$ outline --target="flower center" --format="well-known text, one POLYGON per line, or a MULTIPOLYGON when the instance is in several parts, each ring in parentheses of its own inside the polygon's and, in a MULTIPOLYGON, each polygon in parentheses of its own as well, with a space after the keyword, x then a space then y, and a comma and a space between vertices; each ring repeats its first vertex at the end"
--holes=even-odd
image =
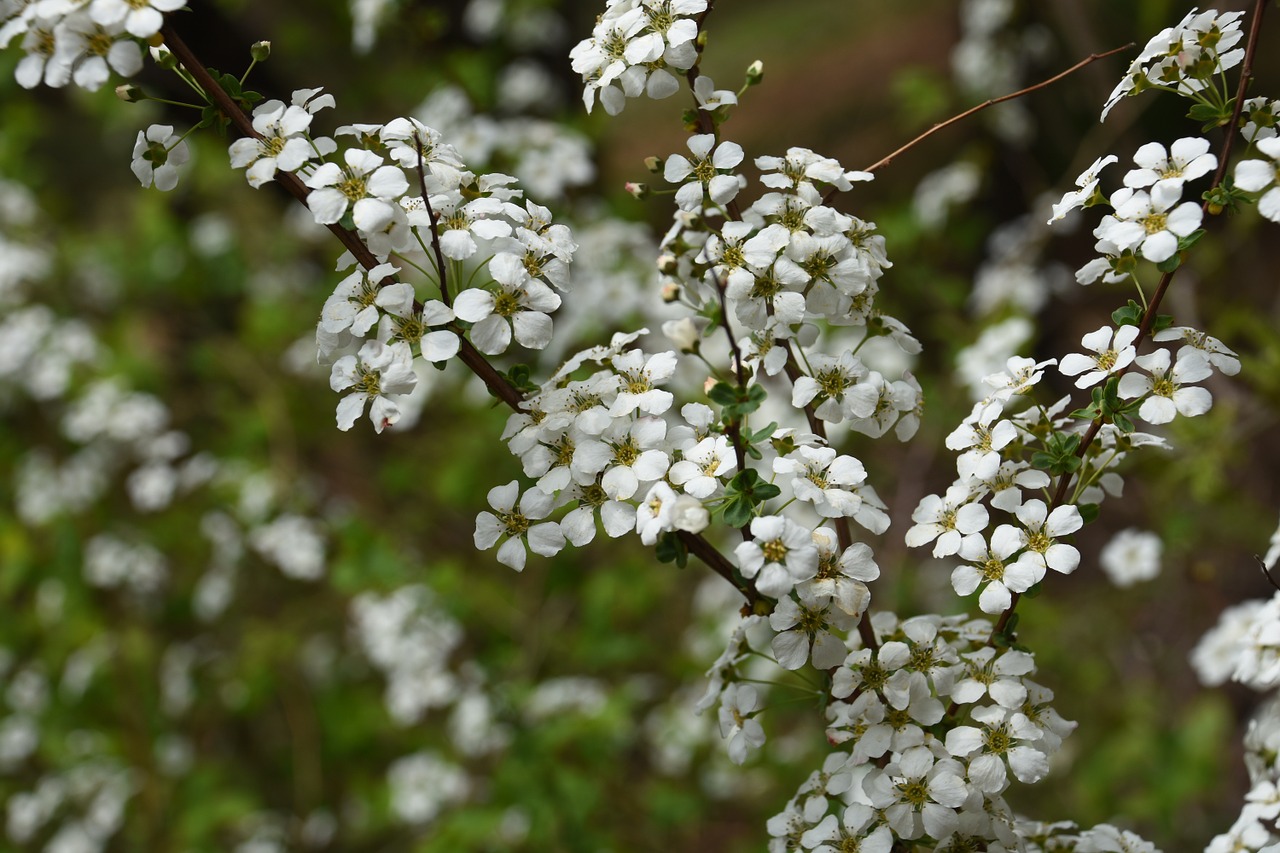
POLYGON ((529 520, 522 514, 515 510, 507 513, 501 512, 497 514, 499 521, 503 526, 507 534, 512 537, 519 537, 524 535, 528 530, 530 526, 529 520))
POLYGON ((520 292, 511 292, 503 290, 496 294, 494 298, 494 307, 493 312, 505 318, 509 318, 521 310, 520 301, 520 292))
POLYGON ((362 176, 356 176, 352 175, 338 184, 336 188, 347 198, 351 201, 357 201, 363 199, 366 195, 366 182, 362 176))
POLYGON ((773 563, 784 563, 788 550, 787 546, 780 540, 775 539, 762 543, 760 547, 766 561, 773 563))
POLYGON ((819 372, 815 379, 822 393, 829 398, 838 399, 843 395, 843 391, 851 385, 847 376, 838 370, 828 370, 819 372))
POLYGON ((1155 213, 1141 219, 1141 222, 1147 234, 1151 235, 1166 230, 1167 220, 1167 215, 1162 213, 1155 213))

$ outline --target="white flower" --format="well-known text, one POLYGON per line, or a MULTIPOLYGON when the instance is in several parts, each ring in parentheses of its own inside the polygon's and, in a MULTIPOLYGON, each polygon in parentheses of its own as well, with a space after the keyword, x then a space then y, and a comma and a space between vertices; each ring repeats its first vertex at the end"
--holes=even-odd
MULTIPOLYGON (((676 353, 669 351, 648 355, 640 350, 631 350, 616 356, 612 359, 613 369, 619 379, 620 385, 616 399, 609 409, 610 417, 623 417, 637 411, 655 415, 661 414, 669 408, 674 398, 672 394, 656 386, 667 381, 674 374, 677 363, 676 353)), ((706 495, 694 495, 701 498, 706 495)))
POLYGON ((157 33, 163 24, 163 13, 177 10, 185 5, 185 0, 92 0, 89 9, 90 15, 98 22, 107 25, 123 25, 125 30, 135 37, 145 39, 157 33))
POLYGON ((818 567, 818 553, 810 532, 789 519, 778 516, 765 516, 752 519, 750 527, 753 538, 738 545, 734 552, 744 578, 754 579, 756 588, 761 594, 772 597, 786 596, 796 583, 814 578, 818 567))
POLYGON ((949 695, 954 702, 963 705, 973 704, 988 695, 1003 708, 1021 709, 1028 696, 1028 687, 1024 685, 1022 677, 1035 671, 1034 660, 1030 654, 1007 649, 997 655, 997 649, 985 647, 962 656, 963 671, 958 675, 949 695))
POLYGON ((818 513, 826 518, 848 517, 856 514, 862 503, 861 496, 847 487, 855 487, 866 481, 866 470, 860 461, 850 456, 838 456, 834 448, 801 446, 789 456, 775 458, 772 469, 778 474, 793 475, 791 485, 797 499, 813 504, 818 513))
POLYGON ((1105 218, 1094 233, 1097 238, 1111 241, 1121 250, 1135 250, 1152 263, 1161 263, 1177 253, 1179 238, 1188 236, 1200 227, 1203 214, 1200 206, 1190 200, 1174 207, 1180 198, 1181 188, 1158 182, 1149 193, 1141 190, 1122 189, 1113 194, 1111 202, 1115 209, 1114 217, 1105 218))
POLYGON ((1168 151, 1158 142, 1147 143, 1138 149, 1133 159, 1140 168, 1128 172, 1124 179, 1124 185, 1133 188, 1142 188, 1162 185, 1181 193, 1183 183, 1205 175, 1217 167, 1217 157, 1209 152, 1209 141, 1201 137, 1188 137, 1176 140, 1168 151))
POLYGON ((475 254, 478 248, 475 237, 490 240, 510 236, 511 225, 499 217, 508 211, 502 200, 494 197, 484 196, 466 201, 459 191, 430 196, 431 208, 438 218, 434 222, 425 208, 410 211, 409 222, 427 233, 433 228, 438 230, 441 251, 444 256, 453 260, 465 260, 475 254))
POLYGON ((813 595, 831 598, 835 605, 851 616, 860 617, 870 602, 870 593, 865 583, 879 577, 880 571, 873 558, 872 548, 864 543, 854 543, 842 552, 838 551, 836 533, 825 527, 814 531, 812 537, 818 552, 818 567, 815 576, 810 580, 802 583, 801 588, 809 590, 813 595))
POLYGON ((758 693, 754 685, 732 684, 723 691, 718 715, 721 736, 728 741, 727 746, 730 759, 739 766, 745 761, 748 749, 758 749, 765 743, 765 737, 762 726, 754 717, 759 704, 758 693))
POLYGON ((948 489, 945 499, 936 495, 926 495, 920 502, 911 517, 916 524, 906 532, 905 541, 909 547, 919 547, 937 539, 932 556, 943 557, 958 553, 964 536, 975 533, 985 528, 989 520, 988 510, 979 503, 971 502, 973 496, 966 487, 954 485, 948 489))
POLYGON ((1080 556, 1078 550, 1072 546, 1055 542, 1057 538, 1076 532, 1083 526, 1083 520, 1078 509, 1072 505, 1058 506, 1050 513, 1045 502, 1039 499, 1033 499, 1025 502, 1017 509, 1016 516, 1023 526, 1017 533, 1026 551, 1018 558, 1018 562, 1030 562, 1034 568, 1041 570, 1046 567, 1064 574, 1070 574, 1078 567, 1080 556))
POLYGON ((987 582, 979 599, 980 608, 984 613, 999 614, 1010 606, 1012 593, 1024 593, 1045 575, 1045 566, 1032 561, 1005 562, 1024 545, 1016 527, 1001 524, 992 535, 990 549, 981 533, 975 533, 964 537, 958 553, 960 557, 968 562, 956 567, 952 574, 952 585, 958 595, 964 596, 973 593, 982 583, 987 582))
POLYGON ((881 771, 872 773, 864 780, 863 787, 872 807, 884 811, 885 819, 898 838, 911 840, 926 834, 934 838, 944 838, 958 826, 956 811, 968 798, 969 791, 964 779, 964 767, 952 758, 937 760, 927 746, 917 746, 906 750, 881 771))
POLYGON ((1099 561, 1103 569, 1114 584, 1120 587, 1130 586, 1138 582, 1153 579, 1159 574, 1162 543, 1156 534, 1131 528, 1118 532, 1100 552, 1099 561))
POLYGON ((698 134, 689 138, 687 145, 693 156, 692 160, 680 154, 674 154, 665 161, 664 178, 671 183, 680 183, 692 177, 677 190, 675 198, 680 210, 695 211, 701 210, 705 192, 714 204, 725 205, 736 196, 740 186, 738 176, 726 173, 741 163, 744 153, 740 145, 732 142, 722 142, 717 146, 714 134, 698 134))
POLYGON ((519 491, 518 481, 514 480, 505 485, 492 488, 488 494, 488 502, 496 513, 482 512, 477 516, 474 538, 475 547, 485 551, 506 536, 497 553, 498 562, 522 572, 527 559, 526 548, 541 556, 553 556, 564 548, 565 538, 558 524, 554 522, 532 523, 547 516, 554 507, 554 498, 537 488, 528 489, 520 498, 518 508, 516 501, 519 491))
POLYGON ((1240 369, 1240 363, 1237 354, 1216 338, 1193 328, 1184 326, 1168 328, 1154 334, 1151 340, 1158 342, 1181 341, 1183 345, 1176 355, 1180 357, 1189 350, 1200 350, 1212 366, 1227 375, 1236 375, 1240 369))
POLYGON ((1194 93, 1212 84, 1219 74, 1239 64, 1245 54, 1242 48, 1231 49, 1241 40, 1240 21, 1242 12, 1229 12, 1219 15, 1215 9, 1200 13, 1193 7, 1176 26, 1164 29, 1150 40, 1129 68, 1106 102, 1100 120, 1104 120, 1113 106, 1125 97, 1156 85, 1186 94, 1194 93))
POLYGON ((1271 187, 1258 201, 1259 214, 1272 221, 1280 221, 1280 187, 1275 187, 1277 176, 1277 161, 1280 161, 1280 137, 1273 136, 1256 142, 1257 150, 1270 159, 1266 160, 1251 159, 1238 162, 1235 171, 1235 182, 1237 187, 1247 192, 1258 192, 1271 187))
POLYGON ((328 145, 314 145, 305 135, 314 116, 306 108, 294 105, 286 106, 278 100, 271 100, 254 108, 253 127, 263 138, 244 137, 233 142, 228 149, 232 168, 247 168, 246 178, 251 187, 257 188, 274 178, 277 170, 294 172, 322 153, 332 150, 332 140, 326 140, 328 145))
POLYGON ((970 416, 945 439, 945 446, 952 450, 963 450, 957 460, 957 469, 962 481, 985 480, 995 476, 1001 463, 1000 451, 1017 438, 1018 432, 1013 423, 999 418, 1004 407, 998 402, 980 402, 975 405, 970 416))
POLYGON ((993 389, 990 398, 999 401, 1007 401, 1014 396, 1027 395, 1031 390, 1043 377, 1043 367, 1056 364, 1057 359, 1049 359, 1038 362, 1028 357, 1013 356, 1006 361, 1006 368, 1003 372, 992 374, 983 378, 984 384, 993 389))
POLYGON ((1059 202, 1052 206, 1053 216, 1048 220, 1047 224, 1063 219, 1070 211, 1082 206, 1086 201, 1092 197, 1099 183, 1099 173, 1109 164, 1117 162, 1118 158, 1114 155, 1106 155, 1095 160, 1093 164, 1078 176, 1076 182, 1077 190, 1067 192, 1059 202))
POLYGON ((862 384, 861 380, 867 376, 867 369, 851 350, 845 350, 838 358, 817 354, 810 356, 809 361, 813 371, 813 376, 803 375, 795 380, 792 391, 792 405, 798 408, 806 407, 815 400, 819 401, 814 413, 821 419, 835 423, 868 417, 874 414, 880 396, 877 388, 870 384, 862 384))
POLYGON ((678 494, 665 482, 660 480, 651 487, 643 501, 635 508, 635 532, 640 535, 642 543, 646 545, 655 545, 660 534, 675 529, 675 520, 674 513, 677 507, 678 494))
POLYGON ((1173 368, 1169 369, 1171 358, 1168 350, 1161 349, 1135 359, 1135 364, 1148 372, 1150 376, 1135 372, 1128 373, 1119 381, 1118 394, 1127 400, 1146 396, 1139 409, 1138 416, 1149 424, 1162 424, 1170 422, 1179 414, 1189 418, 1207 413, 1213 403, 1209 390, 1188 384, 1208 378, 1212 372, 1207 358, 1200 350, 1181 351, 1173 368))
POLYGON ((1128 366, 1136 356, 1136 349, 1132 342, 1138 337, 1139 326, 1127 325, 1116 329, 1106 326, 1083 336, 1081 343, 1092 355, 1072 353, 1063 357, 1057 367, 1064 376, 1082 374, 1075 382, 1076 388, 1088 388, 1119 372, 1128 366))
POLYGON ((338 223, 350 207, 355 227, 366 233, 381 231, 393 219, 395 202, 408 188, 407 179, 398 167, 383 164, 383 158, 369 151, 348 148, 343 154, 346 168, 333 163, 323 163, 304 182, 313 191, 307 195, 307 203, 317 223, 326 225, 338 223))
POLYGON ((843 641, 829 629, 847 631, 854 623, 854 617, 838 609, 833 610, 831 600, 819 597, 803 586, 798 589, 799 603, 789 596, 782 598, 769 618, 770 626, 776 633, 771 645, 779 665, 788 670, 797 670, 811 659, 815 668, 824 670, 839 666, 847 655, 848 651, 843 641))
MULTIPOLYGON (((33 88, 42 82, 51 87, 63 87, 71 80, 73 57, 61 48, 61 43, 66 37, 58 17, 35 16, 24 33, 21 48, 25 55, 19 60, 15 69, 15 78, 21 86, 28 89, 33 88)), ((35 9, 32 4, 26 9, 35 9)), ((6 40, 0 40, 1 46, 6 40)))
POLYGON ((613 500, 627 500, 637 492, 641 483, 657 481, 665 475, 670 465, 670 458, 662 448, 666 435, 666 422, 656 417, 644 417, 633 420, 615 419, 601 434, 599 439, 587 439, 579 442, 574 453, 574 466, 593 476, 605 472, 600 484, 605 493, 613 500))
POLYGON ((721 106, 737 104, 737 95, 731 90, 715 90, 713 80, 705 74, 700 74, 694 82, 693 92, 700 109, 711 111, 721 106))
POLYGON ((381 288, 381 282, 399 272, 398 268, 390 264, 380 264, 371 269, 358 268, 339 283, 322 308, 320 326, 326 333, 335 334, 348 331, 357 337, 363 337, 379 322, 379 306, 402 317, 407 314, 404 302, 408 302, 410 307, 413 300, 413 286, 406 283, 393 283, 381 288))
POLYGON ((957 726, 946 733, 946 750, 956 756, 968 758, 968 779, 980 790, 988 794, 998 793, 1008 785, 1006 763, 1018 780, 1028 784, 1039 781, 1048 772, 1048 757, 1039 745, 1040 732, 1024 714, 997 706, 974 708, 970 715, 980 726, 957 726))
POLYGON ((77 85, 94 92, 109 78, 109 69, 124 77, 131 77, 142 69, 142 54, 138 43, 124 33, 121 25, 104 26, 95 21, 84 11, 71 13, 64 21, 57 46, 61 61, 69 63, 72 69, 72 78, 77 85))
POLYGON ((365 341, 358 354, 345 356, 334 363, 329 381, 333 391, 352 389, 352 393, 342 399, 337 408, 337 421, 339 430, 348 431, 364 410, 365 403, 371 396, 370 417, 377 432, 397 422, 400 416, 399 406, 385 395, 390 394, 406 394, 412 391, 418 381, 412 365, 412 353, 407 343, 385 344, 376 340, 365 341))
POLYGON ((150 125, 145 133, 140 130, 134 147, 131 168, 143 187, 153 186, 160 191, 171 191, 178 182, 178 167, 189 159, 189 152, 185 141, 173 133, 173 126, 150 125))
POLYGON ((465 290, 456 297, 453 308, 458 318, 475 324, 471 330, 471 340, 481 352, 492 355, 506 352, 513 335, 519 344, 530 349, 544 349, 552 338, 553 324, 549 314, 560 306, 562 300, 553 290, 539 280, 531 278, 519 259, 508 253, 500 253, 489 262, 489 271, 498 287, 494 292, 477 288, 465 290))

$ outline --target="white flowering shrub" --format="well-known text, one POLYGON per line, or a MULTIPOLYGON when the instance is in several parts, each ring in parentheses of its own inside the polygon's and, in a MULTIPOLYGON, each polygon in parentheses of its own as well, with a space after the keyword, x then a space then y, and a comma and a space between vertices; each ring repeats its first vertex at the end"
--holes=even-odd
MULTIPOLYGON (((739 12, 707 0, 608 0, 565 59, 586 106, 617 117, 632 100, 676 99, 668 136, 644 123, 650 180, 625 187, 662 226, 655 240, 590 193, 598 169, 585 134, 520 111, 556 96, 555 79, 526 57, 497 74, 496 115, 476 111, 462 87, 440 87, 416 108, 357 124, 321 78, 276 91, 257 77, 273 46, 253 43, 243 69, 214 69, 181 2, 0 2, 0 32, 18 85, 99 89, 116 74, 119 97, 166 120, 136 132, 130 168, 142 186, 180 195, 190 172, 244 198, 246 220, 270 208, 250 192, 291 194, 296 212, 243 230, 310 244, 336 271, 229 264, 232 223, 212 218, 191 229, 192 269, 162 251, 150 259, 156 291, 247 280, 244 316, 225 337, 263 335, 282 373, 214 337, 190 369, 230 373, 258 412, 186 389, 166 402, 128 361, 185 342, 196 312, 160 296, 155 323, 112 328, 111 262, 89 256, 76 287, 57 294, 30 192, 0 184, 0 221, 20 235, 0 242, 0 406, 38 421, 6 454, 14 520, 0 529, 12 565, 0 577, 23 613, 0 629, 0 783, 7 841, 22 849, 601 849, 616 841, 646 850, 672 824, 695 849, 728 849, 676 783, 632 795, 610 772, 641 760, 668 778, 693 775, 705 798, 742 811, 744 848, 783 851, 1148 851, 1157 817, 1033 792, 1057 774, 1105 801, 1068 712, 1097 697, 1060 688, 1078 643, 1097 623, 1033 609, 1088 571, 1119 588, 1169 581, 1183 516, 1139 520, 1133 473, 1152 475, 1151 502, 1189 512, 1163 491, 1182 484, 1193 506, 1212 486, 1162 470, 1196 464, 1195 422, 1232 430, 1251 358, 1229 329, 1201 328, 1225 290, 1220 257, 1267 238, 1257 219, 1280 222, 1276 99, 1252 91, 1265 11, 1192 10, 1146 43, 1111 94, 1093 105, 1104 124, 1062 141, 1085 171, 1046 187, 991 233, 961 310, 926 247, 962 242, 984 170, 964 158, 921 176, 880 228, 869 216, 883 179, 970 112, 991 120, 990 136, 1030 160, 1034 99, 1067 73, 1032 86, 1024 70, 1047 55, 1042 28, 1018 25, 1013 1, 961 3, 962 41, 952 57, 959 90, 988 99, 860 169, 792 140, 757 147, 742 120, 773 122, 763 61, 716 56, 715 29, 739 12), (1133 146, 1116 125, 1128 99, 1161 99, 1181 123, 1133 146), (654 668, 688 657, 702 678, 627 672, 644 631, 667 636, 654 668), (301 439, 284 400, 323 398, 339 434, 301 439), (1074 269, 1046 258, 1052 241, 1085 223, 1092 251, 1074 269), (297 342, 254 325, 302 316, 315 331, 297 342), (579 651, 558 634, 572 618, 595 626, 579 651), (720 89, 703 62, 746 68, 720 89), (596 841, 602 811, 631 828, 596 841), (934 393, 955 419, 931 422, 934 393), (395 451, 368 451, 368 428, 395 451), (1113 513, 1109 543, 1091 535, 1113 513), (235 783, 261 760, 260 782, 235 783), (246 446, 271 445, 265 466, 246 446), (895 252, 894 231, 918 251, 895 252)), ((1205 685, 1280 686, 1280 597, 1224 608, 1190 658, 1205 685)), ((1193 841, 1207 851, 1280 851, 1276 699, 1247 724, 1240 818, 1193 841)), ((493 44, 554 48, 562 23, 548 4, 477 1, 421 20, 493 44)), ((1104 727, 1087 745, 1139 758, 1172 780, 1205 751, 1104 727)), ((368 52, 396 4, 352 3, 355 47, 368 52)), ((1261 381, 1245 422, 1273 423, 1275 386, 1261 381)), ((1142 699, 1140 684, 1104 688, 1142 699)))

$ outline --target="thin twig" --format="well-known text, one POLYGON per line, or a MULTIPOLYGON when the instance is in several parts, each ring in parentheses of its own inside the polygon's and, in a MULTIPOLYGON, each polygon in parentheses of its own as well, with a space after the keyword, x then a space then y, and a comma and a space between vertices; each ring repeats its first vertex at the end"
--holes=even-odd
MULTIPOLYGON (((191 75, 198 85, 243 136, 260 140, 264 139, 253 127, 251 120, 209 73, 168 22, 160 29, 165 44, 191 75)), ((379 263, 357 234, 335 223, 326 226, 363 267, 371 269, 379 263)), ((291 173, 279 170, 276 175, 276 181, 300 202, 305 204, 310 191, 301 180, 291 173)))
POLYGON ((988 100, 946 120, 937 124, 888 155, 870 166, 866 167, 864 171, 873 172, 891 163, 896 157, 915 146, 935 133, 957 122, 991 106, 1026 95, 1050 85, 1099 59, 1105 58, 1133 47, 1133 42, 1105 52, 1092 54, 1069 68, 1041 82, 1012 93, 988 100))
POLYGON ((432 244, 438 273, 440 277, 439 283, 442 302, 447 306, 452 306, 447 284, 447 275, 440 242, 437 215, 432 207, 426 185, 423 152, 424 145, 416 129, 413 136, 417 153, 417 170, 422 201, 427 212, 431 227, 432 244))

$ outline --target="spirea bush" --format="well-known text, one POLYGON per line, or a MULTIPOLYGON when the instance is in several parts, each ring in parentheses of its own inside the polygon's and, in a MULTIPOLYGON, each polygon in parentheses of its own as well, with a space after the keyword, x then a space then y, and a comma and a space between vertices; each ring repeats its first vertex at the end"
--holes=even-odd
MULTIPOLYGON (((770 56, 717 56, 716 27, 738 11, 714 0, 606 0, 565 57, 586 112, 617 116, 656 100, 671 133, 646 126, 625 199, 661 228, 617 220, 590 190, 598 169, 587 134, 523 112, 556 92, 553 74, 526 57, 496 72, 495 114, 478 111, 461 88, 438 87, 419 107, 381 115, 337 101, 323 78, 268 86, 272 42, 245 42, 243 66, 219 70, 193 48, 192 13, 180 0, 0 0, 0 37, 21 88, 117 88, 110 123, 133 108, 165 111, 135 137, 128 166, 142 187, 177 194, 194 177, 246 196, 284 189, 295 209, 267 227, 325 262, 323 294, 288 285, 302 271, 234 261, 230 223, 203 217, 189 230, 197 264, 153 276, 151 298, 196 313, 165 290, 253 287, 239 335, 289 369, 281 375, 215 338, 179 377, 136 366, 205 322, 191 315, 158 332, 139 322, 115 327, 111 246, 84 246, 77 286, 59 291, 46 216, 13 174, 0 187, 0 404, 9 418, 33 420, 3 445, 11 515, 0 528, 0 584, 11 603, 0 634, 0 782, 7 842, 19 849, 651 849, 669 830, 705 848, 792 851, 1156 851, 1135 831, 1151 814, 1082 821, 1067 800, 1036 801, 1024 790, 1055 775, 1091 782, 1062 682, 1076 633, 1037 634, 1023 602, 1060 593, 1065 576, 1091 572, 1122 588, 1157 578, 1188 538, 1143 516, 1138 495, 1170 489, 1167 469, 1197 464, 1194 418, 1225 429, 1239 405, 1251 367, 1274 367, 1276 338, 1204 324, 1232 286, 1216 271, 1280 220, 1280 105, 1253 78, 1269 33, 1264 0, 1245 11, 1181 10, 1144 44, 1093 53, 1040 82, 1025 78, 1045 35, 1002 2, 965 2, 953 66, 973 106, 859 169, 799 144, 768 100, 770 56), (895 252, 894 231, 920 246, 969 240, 959 211, 980 191, 983 170, 964 158, 919 176, 883 231, 867 212, 884 177, 964 119, 1017 147, 1034 132, 1028 102, 1074 85, 1119 53, 1130 63, 1096 109, 1101 125, 1057 129, 1081 173, 1028 198, 992 238, 963 307, 934 305, 927 336, 912 333, 911 301, 938 273, 924 253, 895 252), (641 656, 630 633, 680 638, 651 656, 705 673, 695 680, 626 671, 641 656), (1152 100, 1169 113, 1164 135, 1128 145, 1115 123, 1152 100), (337 430, 301 444, 286 400, 323 401, 337 430), (975 341, 935 357, 921 344, 968 311, 985 326, 975 341), (571 609, 587 624, 583 673, 554 660, 571 609), (1041 260, 1048 243, 1074 233, 1090 253, 1073 271, 1041 260), (523 610, 536 571, 578 596, 523 610), (645 765, 698 784, 618 783, 643 751, 645 765), (742 122, 777 123, 778 148, 751 150, 742 122), (720 832, 692 791, 751 827, 720 832), (1052 294, 1073 290, 1069 322, 1042 310, 1052 294), (369 432, 400 454, 366 468, 369 432), (750 814, 783 779, 790 786, 767 816, 750 814), (1117 534, 1103 547, 1088 532, 1111 514, 1117 534), (316 330, 298 342, 283 331, 302 313, 316 330), (220 406, 237 435, 199 423, 220 406), (713 82, 703 62, 740 68, 713 82), (427 554, 404 527, 425 525, 427 554), (248 187, 207 177, 231 169, 248 187), (406 494, 437 500, 406 512, 406 494)), ((1188 664, 1205 685, 1280 686, 1280 595, 1226 607, 1196 646, 1188 664)), ((1207 851, 1280 851, 1280 707, 1272 697, 1248 721, 1242 740, 1248 787, 1237 821, 1193 842, 1207 851)), ((562 25, 547 4, 476 1, 455 12, 468 39, 551 48, 562 25)), ((1121 732, 1105 748, 1128 742, 1156 770, 1202 753, 1121 732)), ((356 46, 370 52, 387 4, 354 2, 356 46)), ((1280 530, 1255 565, 1241 568, 1262 596, 1280 552, 1280 530)), ((162 234, 190 214, 157 198, 150 228, 162 234)), ((927 112, 933 84, 917 78, 898 93, 927 112)))

